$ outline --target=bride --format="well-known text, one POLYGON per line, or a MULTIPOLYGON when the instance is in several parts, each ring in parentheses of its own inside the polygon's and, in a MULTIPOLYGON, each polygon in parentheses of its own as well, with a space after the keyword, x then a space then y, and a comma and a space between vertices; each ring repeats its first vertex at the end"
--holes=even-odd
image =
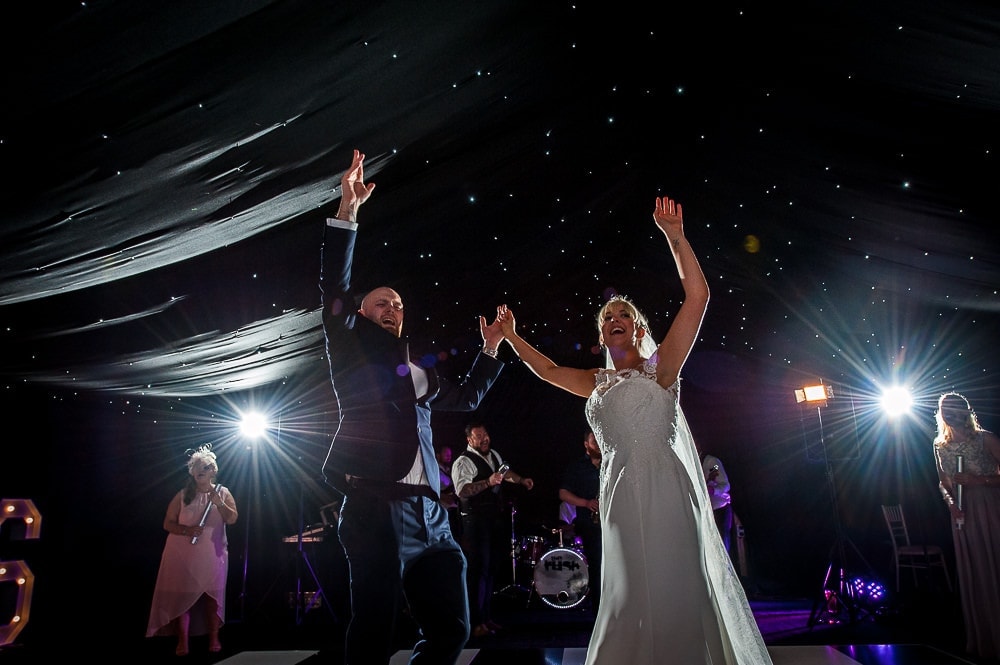
POLYGON ((603 536, 603 565, 599 608, 587 653, 586 665, 769 665, 771 661, 745 595, 717 531, 696 448, 679 402, 680 373, 696 338, 709 301, 709 288, 694 252, 684 236, 682 206, 668 197, 656 198, 653 219, 667 239, 684 289, 684 300, 664 340, 657 346, 641 313, 625 296, 615 296, 600 309, 597 322, 601 344, 606 349, 606 369, 583 369, 558 366, 517 334, 514 313, 502 304, 499 317, 508 343, 536 377, 586 399, 586 415, 602 449, 600 514, 603 536))

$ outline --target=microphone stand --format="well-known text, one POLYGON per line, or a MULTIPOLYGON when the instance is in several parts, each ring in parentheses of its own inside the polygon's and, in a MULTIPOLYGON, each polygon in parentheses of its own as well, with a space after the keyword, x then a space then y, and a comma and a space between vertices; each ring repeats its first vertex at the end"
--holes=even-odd
MULTIPOLYGON (((963 511, 963 485, 956 483, 956 504, 959 511, 963 511)), ((956 457, 956 469, 958 473, 964 473, 964 455, 958 454, 956 457)), ((964 515, 956 520, 956 529, 962 530, 964 526, 964 515)))
POLYGON ((506 595, 511 592, 525 592, 530 590, 517 583, 518 545, 519 545, 515 528, 515 517, 517 513, 516 505, 512 500, 511 505, 511 551, 510 555, 512 576, 511 583, 496 593, 500 595, 506 595))

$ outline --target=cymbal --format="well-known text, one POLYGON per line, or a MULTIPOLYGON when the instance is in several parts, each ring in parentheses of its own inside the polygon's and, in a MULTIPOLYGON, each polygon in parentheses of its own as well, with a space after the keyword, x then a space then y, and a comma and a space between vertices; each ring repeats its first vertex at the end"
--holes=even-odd
POLYGON ((561 523, 555 526, 548 526, 543 523, 541 526, 543 530, 548 531, 552 533, 558 533, 565 530, 570 529, 574 529, 572 524, 561 523))

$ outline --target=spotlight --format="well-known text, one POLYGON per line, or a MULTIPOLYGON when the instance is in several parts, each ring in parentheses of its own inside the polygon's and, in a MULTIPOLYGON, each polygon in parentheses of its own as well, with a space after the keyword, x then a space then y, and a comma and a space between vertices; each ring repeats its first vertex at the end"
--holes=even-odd
POLYGON ((254 439, 258 438, 266 433, 269 428, 269 424, 266 418, 263 414, 256 412, 249 412, 241 414, 240 430, 243 435, 249 438, 254 439))
POLYGON ((911 394, 905 387, 899 386, 894 386, 884 390, 881 399, 881 404, 886 413, 891 417, 896 417, 908 413, 912 406, 913 400, 911 394))

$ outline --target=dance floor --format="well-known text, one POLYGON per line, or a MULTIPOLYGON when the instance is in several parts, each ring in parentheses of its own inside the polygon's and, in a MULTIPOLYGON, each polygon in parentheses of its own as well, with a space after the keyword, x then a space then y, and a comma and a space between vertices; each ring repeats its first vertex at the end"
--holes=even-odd
MULTIPOLYGON (((904 616, 890 612, 881 615, 860 613, 855 621, 834 619, 808 600, 750 601, 774 665, 982 665, 985 661, 978 661, 964 654, 960 646, 961 625, 952 622, 954 615, 943 606, 920 608, 940 612, 935 616, 904 616)), ((465 649, 459 665, 583 665, 586 653, 586 641, 592 615, 584 609, 573 620, 559 615, 559 619, 567 619, 565 626, 542 610, 519 615, 508 614, 505 629, 496 635, 473 643, 477 648, 465 649)), ((390 665, 406 665, 410 650, 399 650, 393 658, 390 665)), ((306 665, 319 661, 307 660, 306 665)))
MULTIPOLYGON (((929 647, 918 645, 863 645, 838 647, 830 646, 775 646, 768 649, 774 665, 959 665, 970 662, 929 647)), ((587 648, 553 648, 526 652, 497 649, 491 651, 465 650, 457 665, 500 665, 514 662, 520 665, 584 665, 587 648)), ((397 652, 389 665, 406 665, 410 652, 397 652)), ((251 665, 251 660, 241 660, 237 658, 231 660, 231 665, 251 665)))
MULTIPOLYGON (((862 646, 784 646, 768 647, 774 665, 959 665, 969 662, 929 647, 917 645, 866 645, 862 646)), ((456 665, 508 665, 513 662, 522 665, 584 665, 587 648, 556 648, 525 650, 498 649, 466 649, 456 665)), ((291 665, 312 663, 320 654, 308 651, 258 651, 242 653, 221 661, 221 665, 291 665)), ((407 665, 410 655, 410 651, 398 651, 391 660, 389 665, 407 665)))
MULTIPOLYGON (((904 603, 843 617, 826 613, 824 606, 807 599, 750 598, 754 614, 775 665, 1000 665, 997 661, 978 660, 964 653, 960 613, 951 594, 913 596, 904 603)), ((173 663, 182 665, 341 665, 345 622, 324 607, 302 612, 267 614, 245 623, 230 621, 222 630, 223 652, 208 654, 204 637, 192 638, 190 655, 180 659, 173 654, 174 638, 145 638, 119 635, 109 644, 106 633, 97 652, 92 644, 84 647, 98 662, 173 663)), ((594 614, 587 602, 570 608, 548 606, 533 596, 496 598, 494 616, 504 627, 494 635, 470 640, 458 663, 462 665, 583 665, 594 614)), ((62 662, 68 641, 54 639, 0 648, 0 664, 7 665, 48 661, 62 662)), ((417 635, 405 624, 390 665, 405 665, 417 635)))

